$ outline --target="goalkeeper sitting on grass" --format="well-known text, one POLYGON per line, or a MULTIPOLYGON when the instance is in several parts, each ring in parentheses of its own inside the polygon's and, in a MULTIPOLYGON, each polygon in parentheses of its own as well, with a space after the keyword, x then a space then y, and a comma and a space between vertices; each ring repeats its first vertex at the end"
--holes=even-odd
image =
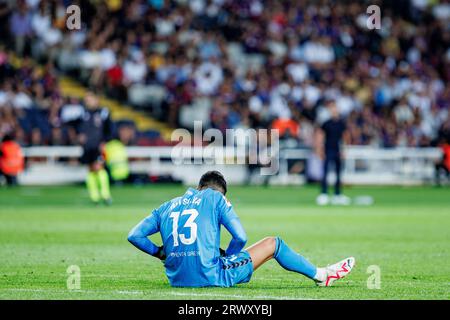
POLYGON ((128 239, 131 243, 141 250, 164 261, 167 276, 171 285, 177 287, 204 287, 211 286, 230 287, 240 283, 249 282, 254 271, 273 257, 284 269, 299 273, 313 280, 320 286, 331 286, 335 281, 344 277, 352 270, 356 260, 352 257, 347 258, 333 265, 319 269, 302 256, 295 252, 279 237, 268 237, 243 250, 247 241, 246 234, 235 211, 230 203, 225 197, 227 190, 227 184, 222 174, 216 171, 211 171, 204 174, 201 178, 197 189, 189 188, 185 194, 163 204, 129 232, 128 239), (220 228, 222 224, 232 235, 232 239, 226 251, 220 249, 220 228), (147 237, 158 232, 161 234, 163 246, 159 247, 150 241, 147 237))

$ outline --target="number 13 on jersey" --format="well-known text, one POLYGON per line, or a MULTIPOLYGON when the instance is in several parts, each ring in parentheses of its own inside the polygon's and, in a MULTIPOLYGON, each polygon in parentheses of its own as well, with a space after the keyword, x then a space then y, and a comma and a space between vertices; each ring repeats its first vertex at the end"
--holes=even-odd
POLYGON ((196 209, 187 209, 180 212, 172 212, 169 217, 173 219, 172 228, 172 234, 173 238, 174 246, 175 247, 179 245, 179 239, 182 244, 188 245, 192 244, 196 241, 197 237, 197 225, 195 221, 199 213, 196 209), (187 220, 181 228, 190 228, 190 236, 186 238, 186 235, 182 233, 178 234, 178 226, 180 216, 189 215, 187 220))

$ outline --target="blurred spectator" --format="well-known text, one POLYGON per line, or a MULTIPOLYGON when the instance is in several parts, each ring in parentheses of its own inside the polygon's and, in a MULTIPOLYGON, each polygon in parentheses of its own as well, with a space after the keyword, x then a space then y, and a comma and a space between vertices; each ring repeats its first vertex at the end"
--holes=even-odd
POLYGON ((15 48, 16 52, 20 55, 24 54, 26 49, 31 49, 25 47, 29 42, 32 35, 32 15, 24 1, 18 1, 17 8, 12 14, 10 20, 10 24, 9 28, 15 43, 15 48))
POLYGON ((104 148, 105 158, 105 163, 109 173, 109 175, 113 182, 120 183, 127 179, 129 175, 129 170, 128 157, 125 146, 120 140, 116 139, 112 139, 106 143, 104 148))
POLYGON ((437 185, 437 186, 441 186, 441 177, 442 173, 447 179, 448 180, 450 176, 450 145, 448 144, 443 144, 441 146, 443 154, 442 160, 438 162, 435 166, 435 181, 437 185))
POLYGON ((3 137, 3 141, 0 145, 0 176, 3 176, 6 180, 7 185, 17 185, 17 175, 21 173, 24 169, 24 156, 18 143, 14 141, 13 136, 8 134, 3 137))
MULTIPOLYGON (((268 128, 275 119, 284 119, 296 122, 300 126, 296 139, 313 148, 314 140, 307 136, 313 127, 322 125, 329 117, 324 101, 333 99, 348 128, 344 143, 390 147, 400 146, 419 147, 435 144, 439 130, 450 108, 450 31, 448 27, 450 3, 431 1, 377 1, 383 9, 381 30, 367 30, 365 10, 369 1, 289 1, 267 0, 188 1, 184 0, 82 1, 83 25, 80 31, 69 31, 64 28, 64 2, 42 0, 29 7, 23 1, 0 7, 0 22, 9 18, 10 38, 14 39, 16 53, 20 55, 27 51, 25 44, 29 44, 36 59, 50 60, 47 80, 52 79, 54 66, 77 77, 87 85, 100 89, 114 98, 134 104, 136 95, 143 97, 139 106, 151 109, 154 117, 178 127, 185 108, 192 108, 199 119, 210 119, 209 125, 221 129, 246 126, 268 128)), ((31 104, 46 110, 58 87, 39 84, 39 75, 30 75, 30 70, 22 67, 18 77, 10 76, 0 90, 0 105, 14 105, 14 118, 19 109, 32 109, 31 104), (24 80, 34 82, 31 87, 24 80)), ((0 75, 9 70, 8 61, 2 68, 2 50, 0 50, 0 75)), ((49 142, 48 132, 40 127, 43 143, 49 142)), ((30 140, 32 126, 23 128, 26 139, 30 140)))

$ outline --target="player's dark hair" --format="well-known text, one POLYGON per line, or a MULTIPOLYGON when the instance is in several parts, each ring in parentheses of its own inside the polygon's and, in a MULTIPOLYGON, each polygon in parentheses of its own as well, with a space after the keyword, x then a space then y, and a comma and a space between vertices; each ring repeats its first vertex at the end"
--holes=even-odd
POLYGON ((222 191, 224 195, 227 193, 227 184, 225 179, 223 175, 218 171, 213 170, 215 171, 209 171, 202 175, 199 182, 198 188, 201 189, 208 187, 210 187, 214 189, 222 189, 218 191, 222 191))

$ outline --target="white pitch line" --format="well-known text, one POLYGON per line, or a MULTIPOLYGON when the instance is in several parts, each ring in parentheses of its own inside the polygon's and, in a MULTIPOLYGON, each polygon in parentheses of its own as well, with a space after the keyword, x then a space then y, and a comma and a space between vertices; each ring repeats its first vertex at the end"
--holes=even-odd
POLYGON ((79 289, 81 290, 57 289, 42 289, 20 288, 2 288, 0 291, 8 291, 29 292, 48 292, 69 293, 114 293, 123 294, 144 295, 144 291, 132 290, 87 290, 79 289))
MULTIPOLYGON (((244 299, 250 299, 248 300, 257 299, 278 300, 295 300, 300 299, 300 298, 291 297, 283 296, 269 296, 265 295, 251 296, 251 297, 243 295, 230 294, 226 294, 204 293, 193 293, 173 292, 166 292, 163 294, 169 294, 177 296, 191 296, 198 297, 202 296, 209 297, 235 298, 244 299)), ((302 300, 315 300, 313 299, 308 299, 302 298, 301 299, 302 300)))
MULTIPOLYGON (((177 292, 174 291, 170 292, 163 292, 163 294, 167 294, 175 296, 196 297, 205 297, 228 298, 245 299, 252 300, 256 299, 275 300, 314 300, 316 299, 304 298, 300 298, 285 296, 271 296, 265 295, 249 296, 233 294, 202 293, 191 293, 177 292)), ((4 288, 0 290, 1 291, 8 291, 31 292, 41 292, 78 293, 114 293, 126 295, 146 295, 146 291, 132 290, 82 290, 77 290, 49 289, 42 289, 20 288, 4 288)))

